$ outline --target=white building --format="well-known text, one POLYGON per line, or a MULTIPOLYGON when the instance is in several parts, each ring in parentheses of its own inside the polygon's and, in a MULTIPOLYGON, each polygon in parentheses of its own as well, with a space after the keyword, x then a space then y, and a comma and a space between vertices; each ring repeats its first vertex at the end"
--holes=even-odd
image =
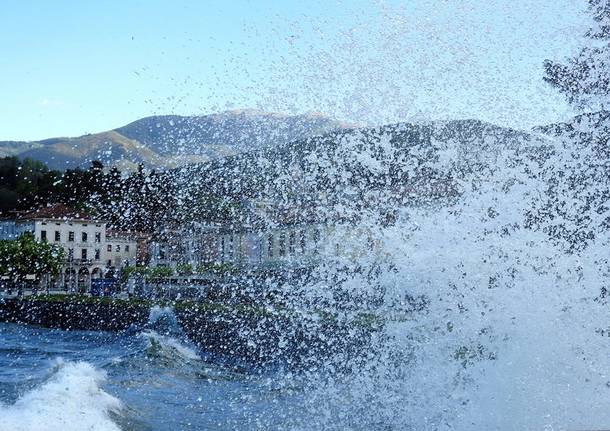
POLYGON ((218 264, 229 265, 239 270, 275 270, 307 268, 314 267, 324 260, 336 258, 345 262, 355 262, 364 255, 374 259, 380 258, 380 248, 375 239, 375 235, 365 227, 358 227, 350 220, 323 208, 312 206, 305 208, 293 206, 283 207, 264 201, 256 201, 249 204, 244 212, 243 223, 220 225, 201 225, 198 229, 191 226, 158 234, 156 240, 150 243, 150 265, 155 266, 168 266, 174 268, 179 264, 189 264, 194 268, 200 264, 218 264))
POLYGON ((135 266, 136 264, 138 252, 138 236, 129 232, 121 232, 109 230, 106 234, 106 239, 105 250, 103 254, 105 263, 108 268, 121 268, 125 266, 135 266))
POLYGON ((111 272, 115 273, 126 265, 135 265, 137 254, 137 236, 130 234, 115 232, 107 232, 107 221, 92 218, 60 203, 17 216, 13 219, 0 221, 0 239, 13 239, 26 232, 31 232, 36 240, 59 245, 64 249, 66 260, 60 274, 52 279, 42 281, 58 288, 64 287, 69 290, 89 291, 92 278, 102 278, 108 276, 111 272))
POLYGON ((308 266, 315 263, 319 257, 320 251, 323 246, 322 239, 327 237, 330 232, 330 228, 322 224, 299 224, 301 225, 281 226, 259 231, 224 232, 219 234, 217 239, 218 249, 218 263, 229 264, 239 267, 271 267, 288 266, 297 267, 308 266))
POLYGON ((170 267, 175 270, 178 264, 188 264, 194 269, 200 266, 204 266, 210 263, 216 263, 218 259, 217 239, 219 227, 212 224, 193 223, 181 229, 168 230, 158 233, 154 239, 148 245, 148 252, 151 266, 157 266, 170 267))

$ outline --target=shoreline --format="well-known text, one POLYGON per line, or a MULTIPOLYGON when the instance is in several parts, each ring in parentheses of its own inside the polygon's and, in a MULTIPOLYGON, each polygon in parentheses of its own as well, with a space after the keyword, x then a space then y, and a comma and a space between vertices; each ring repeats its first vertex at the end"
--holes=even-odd
POLYGON ((18 298, 0 299, 0 322, 40 326, 45 328, 69 330, 112 331, 120 332, 133 328, 145 328, 149 322, 151 311, 154 307, 171 307, 177 323, 188 339, 204 351, 231 359, 242 360, 256 366, 262 366, 279 363, 298 368, 313 364, 321 359, 331 357, 338 352, 357 354, 370 341, 372 334, 380 328, 380 322, 374 320, 340 323, 331 317, 325 319, 312 330, 311 322, 286 310, 278 311, 250 304, 233 304, 185 300, 175 301, 151 300, 136 298, 95 297, 84 295, 63 295, 37 295, 18 298))

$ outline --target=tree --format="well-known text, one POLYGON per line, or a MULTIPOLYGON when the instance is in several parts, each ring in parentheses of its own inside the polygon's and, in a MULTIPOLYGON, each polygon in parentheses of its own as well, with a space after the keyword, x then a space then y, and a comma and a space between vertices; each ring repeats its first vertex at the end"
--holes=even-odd
POLYGON ((147 268, 140 266, 135 266, 127 265, 121 269, 120 274, 120 279, 123 283, 127 282, 129 278, 133 276, 139 278, 143 278, 147 271, 147 268))
POLYGON ((192 275, 193 273, 193 268, 191 264, 186 263, 184 264, 178 264, 176 267, 176 271, 178 274, 183 276, 188 275, 192 275))
POLYGON ((56 183, 61 177, 61 172, 50 170, 41 162, 32 160, 27 158, 20 160, 15 157, 6 157, 0 159, 0 212, 7 212, 11 210, 27 210, 37 206, 52 202, 56 197, 56 183))
POLYGON ((172 276, 174 272, 173 272, 172 268, 168 267, 157 266, 157 267, 148 268, 147 273, 146 275, 148 280, 163 278, 172 276))
POLYGON ((609 105, 610 89, 610 0, 589 0, 588 12, 592 17, 594 22, 592 27, 585 34, 588 41, 588 46, 583 47, 578 54, 568 59, 564 64, 548 60, 544 61, 545 75, 544 80, 564 94, 569 102, 578 108, 590 108, 594 110, 602 110, 609 105))
POLYGON ((37 241, 31 233, 25 233, 13 240, 0 240, 0 275, 9 277, 13 282, 18 283, 22 282, 28 275, 34 275, 39 277, 45 274, 56 274, 60 271, 65 259, 64 250, 59 246, 37 241))

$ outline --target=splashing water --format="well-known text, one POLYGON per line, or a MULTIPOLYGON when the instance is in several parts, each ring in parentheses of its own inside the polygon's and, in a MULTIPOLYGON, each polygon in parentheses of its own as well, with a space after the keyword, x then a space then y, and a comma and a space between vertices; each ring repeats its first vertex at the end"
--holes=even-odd
POLYGON ((140 335, 146 342, 146 351, 149 356, 162 358, 169 361, 176 362, 183 362, 199 361, 200 357, 194 349, 181 343, 173 337, 162 335, 154 331, 147 330, 142 332, 140 335))
MULTIPOLYGON (((229 281, 227 290, 203 297, 214 304, 196 304, 221 333, 216 340, 224 353, 236 353, 238 346, 270 368, 259 367, 246 377, 204 369, 207 356, 186 342, 171 307, 153 307, 146 330, 124 343, 139 349, 109 365, 128 394, 132 388, 145 387, 134 397, 150 423, 176 428, 181 419, 155 421, 156 409, 139 398, 150 396, 152 386, 170 392, 176 405, 190 398, 182 412, 208 425, 226 429, 286 429, 286 430, 537 430, 605 429, 610 426, 608 250, 610 244, 609 131, 607 112, 580 116, 566 124, 539 127, 524 132, 475 120, 421 121, 373 128, 339 125, 331 120, 305 129, 281 126, 273 114, 228 113, 211 118, 228 126, 183 133, 171 119, 163 128, 168 142, 156 142, 168 167, 192 161, 208 160, 148 177, 143 168, 124 182, 117 171, 101 180, 97 202, 91 202, 119 226, 156 231, 171 240, 176 226, 185 231, 197 223, 222 224, 222 230, 258 236, 261 257, 271 230, 297 226, 324 234, 314 241, 315 254, 274 264, 272 270, 282 274, 248 283, 247 276, 233 278, 224 261, 207 267, 213 280, 229 281), (227 129, 242 138, 221 149, 227 129), (200 394, 207 390, 219 395, 203 405, 200 394), (251 118, 237 133, 233 120, 251 118), (207 150, 191 151, 190 145, 207 145, 207 150), (276 352, 256 354, 272 345, 276 352)), ((468 15, 470 9, 499 14, 503 22, 505 10, 493 3, 474 9, 476 1, 456 14, 449 6, 439 22, 425 17, 435 5, 414 14, 400 7, 383 7, 383 14, 347 25, 348 37, 331 44, 330 52, 301 48, 293 33, 287 42, 294 60, 277 64, 264 59, 272 71, 261 78, 274 98, 265 102, 281 107, 320 105, 348 116, 352 121, 381 122, 473 112, 512 125, 529 125, 533 120, 522 108, 512 108, 515 92, 527 100, 537 119, 562 110, 511 82, 496 82, 483 72, 497 67, 502 56, 512 65, 516 54, 537 63, 539 39, 528 35, 519 43, 507 44, 504 55, 496 49, 479 51, 454 29, 475 22, 468 15), (411 41, 441 41, 435 50, 418 50, 411 41), (439 110, 417 105, 432 97, 439 110), (476 85, 485 90, 480 97, 471 92, 476 85)), ((105 375, 85 362, 63 363, 45 383, 0 410, 0 429, 120 429, 109 417, 120 414, 122 403, 99 387, 105 375)), ((592 98, 603 109, 609 81, 606 68, 608 26, 606 1, 590 0, 600 27, 587 35, 596 42, 566 65, 547 61, 545 79, 580 104, 592 98)), ((285 258, 287 238, 277 239, 285 258)), ((497 21, 473 28, 496 28, 497 21)))
MULTIPOLYGON (((607 343, 609 323, 607 308, 607 168, 598 155, 602 139, 583 124, 577 133, 520 132, 474 121, 410 124, 346 132, 306 141, 301 156, 272 153, 258 156, 246 155, 233 161, 241 170, 257 173, 255 197, 273 196, 288 206, 307 207, 326 223, 326 235, 318 250, 318 264, 308 277, 275 281, 272 299, 255 297, 266 309, 257 317, 269 323, 239 328, 234 335, 254 344, 279 333, 278 352, 297 342, 302 360, 259 381, 255 390, 265 394, 261 404, 268 407, 288 395, 297 397, 276 412, 273 428, 258 408, 239 412, 240 426, 259 424, 268 429, 372 430, 595 429, 610 424, 607 343), (298 331, 277 317, 287 310, 298 322, 298 331), (275 169, 300 175, 273 175, 275 169)), ((138 336, 148 358, 133 362, 172 370, 166 379, 191 379, 200 374, 201 355, 178 337, 179 327, 171 308, 152 308, 147 329, 138 336), (174 372, 184 368, 195 372, 174 372)), ((245 400, 232 393, 222 400, 237 411, 245 400)), ((192 170, 187 172, 184 193, 196 193, 192 170)), ((234 164, 215 172, 230 184, 234 164)), ((9 421, 22 403, 4 407, 9 421)))
MULTIPOLYGON (((302 425, 300 429, 597 429, 610 424, 607 342, 608 314, 603 292, 607 283, 607 232, 600 227, 608 211, 592 199, 583 210, 581 196, 604 196, 607 182, 594 182, 601 172, 594 149, 571 140, 515 134, 504 141, 509 145, 499 148, 497 136, 484 129, 482 134, 432 141, 432 154, 422 158, 431 146, 413 146, 402 166, 417 165, 448 173, 459 189, 459 199, 437 200, 427 205, 397 205, 392 223, 379 223, 379 213, 398 201, 388 189, 382 190, 376 202, 380 204, 364 210, 344 201, 339 203, 342 213, 352 210, 360 215, 357 221, 335 230, 326 247, 335 251, 337 243, 367 249, 362 233, 374 240, 373 252, 325 256, 326 263, 319 270, 325 277, 303 286, 284 286, 296 309, 312 303, 343 319, 352 321, 363 312, 373 313, 383 324, 383 330, 371 339, 368 354, 348 359, 349 372, 335 374, 337 355, 306 373, 307 403, 314 419, 302 425), (581 178, 582 188, 556 188, 557 180, 569 175, 581 178), (596 236, 583 243, 574 239, 583 228, 595 229, 596 236), (548 207, 559 204, 566 210, 561 213, 548 213, 548 207), (338 278, 340 267, 358 269, 338 278), (362 268, 378 269, 372 279, 362 268), (586 227, 576 216, 586 211, 586 227), (361 302, 375 296, 377 301, 361 302)), ((368 140, 359 135, 343 144, 342 163, 333 165, 335 179, 341 178, 353 166, 352 157, 362 164, 368 153, 377 155, 367 168, 371 172, 388 173, 392 165, 379 165, 379 154, 391 154, 396 161, 396 143, 386 139, 368 140), (364 142, 370 150, 350 151, 364 142)))
POLYGON ((189 345, 178 323, 175 315, 171 307, 167 307, 153 306, 150 311, 146 329, 139 333, 139 337, 145 341, 145 351, 148 357, 160 360, 167 364, 174 367, 185 366, 190 363, 202 360, 194 347, 189 345))
POLYGON ((120 414, 123 404, 116 398, 110 395, 100 388, 101 383, 105 380, 105 372, 97 369, 87 362, 65 362, 58 360, 52 374, 43 385, 28 392, 18 399, 13 405, 0 405, 0 429, 8 431, 61 430, 81 430, 85 429, 99 431, 119 431, 120 429, 112 419, 110 414, 120 414))
POLYGON ((148 321, 146 326, 150 328, 158 330, 160 332, 171 333, 180 332, 180 328, 176 320, 176 317, 171 307, 163 307, 156 305, 150 309, 148 321))

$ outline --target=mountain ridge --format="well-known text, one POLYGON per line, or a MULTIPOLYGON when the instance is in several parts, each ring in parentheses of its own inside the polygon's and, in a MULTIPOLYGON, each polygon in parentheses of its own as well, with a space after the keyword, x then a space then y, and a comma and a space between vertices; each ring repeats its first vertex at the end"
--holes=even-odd
POLYGON ((210 160, 264 147, 272 147, 289 142, 327 133, 334 130, 351 128, 355 126, 317 113, 294 115, 267 112, 249 109, 244 109, 206 115, 182 116, 178 115, 157 115, 145 117, 111 130, 74 137, 58 137, 32 141, 0 141, 0 157, 10 156, 27 157, 44 162, 51 168, 60 170, 86 166, 93 160, 99 160, 106 165, 118 165, 129 168, 141 163, 151 168, 171 168, 185 164, 210 160))

